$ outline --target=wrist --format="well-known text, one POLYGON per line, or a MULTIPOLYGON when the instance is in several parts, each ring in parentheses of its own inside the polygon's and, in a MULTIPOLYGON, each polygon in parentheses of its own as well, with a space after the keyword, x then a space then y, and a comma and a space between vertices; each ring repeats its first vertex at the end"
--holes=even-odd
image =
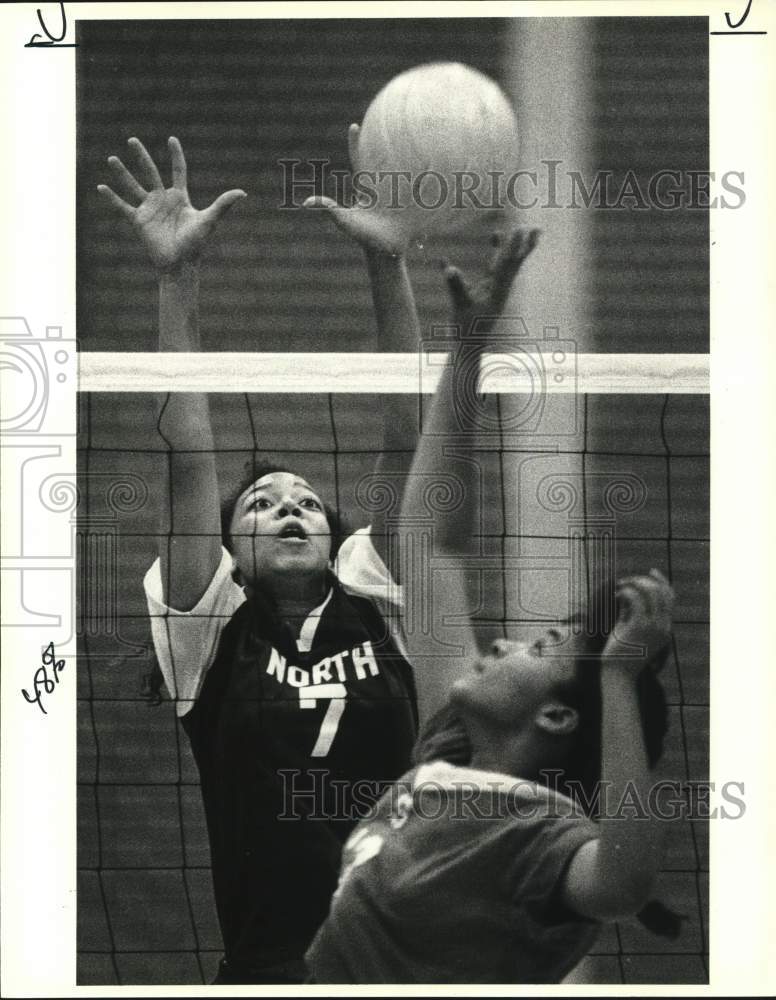
POLYGON ((375 266, 383 269, 392 268, 398 269, 404 264, 404 255, 403 251, 397 248, 386 248, 364 245, 363 248, 369 267, 375 266))
POLYGON ((625 687, 635 687, 637 679, 644 665, 643 661, 639 657, 616 655, 608 655, 604 652, 601 658, 601 677, 602 683, 615 684, 625 687))
POLYGON ((200 263, 199 258, 192 259, 180 262, 169 267, 158 269, 158 278, 161 285, 178 285, 188 283, 197 282, 199 277, 199 267, 200 263))
POLYGON ((158 347, 161 352, 192 352, 201 349, 198 326, 199 278, 198 263, 191 261, 159 275, 159 332, 158 347))

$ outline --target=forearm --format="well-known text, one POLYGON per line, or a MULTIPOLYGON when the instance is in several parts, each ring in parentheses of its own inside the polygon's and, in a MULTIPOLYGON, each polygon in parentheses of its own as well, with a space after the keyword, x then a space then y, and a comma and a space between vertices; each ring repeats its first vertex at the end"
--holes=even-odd
MULTIPOLYGON (((453 321, 458 337, 442 375, 419 442, 413 471, 435 474, 454 469, 463 497, 440 526, 435 538, 440 548, 453 554, 460 553, 481 530, 483 509, 481 459, 479 453, 479 439, 484 409, 479 383, 482 354, 499 345, 503 351, 504 331, 496 318, 503 315, 512 282, 523 262, 535 246, 538 235, 537 230, 516 230, 507 243, 503 244, 483 281, 474 292, 457 269, 447 268, 446 277, 453 304, 453 321)), ((405 511, 408 518, 422 513, 423 476, 414 476, 406 489, 415 491, 405 498, 405 511)), ((503 488, 490 503, 503 503, 503 488)))
MULTIPOLYGON (((381 353, 417 353, 419 344, 420 327, 406 263, 403 256, 365 247, 365 253, 378 334, 378 348, 381 353)), ((395 492, 397 505, 401 503, 409 468, 419 435, 419 404, 415 394, 388 394, 382 398, 383 431, 382 446, 375 463, 374 471, 379 480, 385 480, 395 492)), ((389 540, 386 534, 386 510, 374 512, 372 519, 372 539, 382 558, 388 563, 389 540)), ((391 570, 397 581, 401 576, 400 567, 392 564, 391 570)))
POLYGON ((453 366, 448 363, 443 370, 418 444, 405 491, 399 530, 405 600, 405 632, 408 651, 415 671, 418 710, 421 726, 447 701, 454 683, 465 675, 478 652, 474 631, 461 619, 480 597, 472 591, 472 583, 459 564, 449 564, 443 575, 431 573, 430 556, 461 556, 470 552, 470 541, 479 509, 481 484, 473 454, 468 462, 465 454, 474 441, 462 437, 457 421, 453 366), (451 475, 456 476, 455 488, 461 491, 461 503, 454 510, 444 513, 430 513, 427 501, 435 483, 445 488, 451 475), (429 516, 433 517, 433 553, 427 546, 429 516), (462 444, 456 447, 456 460, 445 451, 453 439, 462 444), (447 645, 446 655, 440 656, 439 642, 447 645), (448 618, 456 615, 459 623, 450 626, 448 618))
POLYGON ((435 546, 440 553, 461 554, 470 550, 470 540, 480 529, 482 514, 482 498, 483 480, 478 453, 477 423, 469 415, 481 405, 479 400, 461 400, 461 393, 468 391, 472 384, 471 367, 479 366, 482 349, 478 346, 470 351, 453 352, 442 370, 434 396, 424 416, 423 429, 416 447, 402 507, 402 522, 410 526, 419 517, 428 516, 426 501, 427 491, 435 477, 455 477, 454 489, 460 493, 460 502, 435 521, 435 546))
POLYGON ((200 347, 198 320, 199 278, 199 262, 190 262, 159 275, 159 351, 166 352, 199 351, 200 347))
MULTIPOLYGON (((382 353, 417 353, 420 339, 420 326, 406 263, 404 257, 366 249, 366 258, 378 335, 378 350, 382 353)), ((383 453, 405 452, 412 455, 419 433, 418 405, 414 394, 389 394, 384 399, 383 453)))
MULTIPOLYGON (((159 352, 198 352, 201 348, 198 322, 199 266, 193 262, 175 271, 161 274, 159 285, 159 352)), ((159 430, 174 452, 213 451, 213 441, 207 394, 201 393, 173 393, 163 398, 160 413, 159 430)))
POLYGON ((622 899, 633 899, 633 906, 640 905, 658 870, 660 858, 660 833, 657 819, 649 813, 651 777, 642 732, 635 674, 613 660, 603 657, 601 673, 602 712, 602 814, 598 858, 601 879, 622 899))
MULTIPOLYGON (((220 558, 219 496, 208 398, 206 394, 171 392, 161 400, 159 415, 159 432, 169 446, 165 472, 165 496, 160 512, 160 552, 165 602, 179 610, 186 610, 194 605, 206 588, 220 558)), ((160 276, 159 305, 159 351, 182 352, 199 351, 198 308, 199 277, 197 264, 193 264, 160 276)))

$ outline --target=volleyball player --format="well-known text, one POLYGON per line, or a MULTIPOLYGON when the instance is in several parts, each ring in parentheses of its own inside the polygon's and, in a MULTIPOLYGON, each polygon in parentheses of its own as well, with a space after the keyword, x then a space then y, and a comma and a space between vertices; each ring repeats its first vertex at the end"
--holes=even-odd
MULTIPOLYGON (((169 447, 159 555, 145 580, 155 650, 168 691, 174 699, 198 765, 210 842, 215 896, 225 952, 215 983, 295 983, 305 978, 303 954, 326 913, 338 876, 341 847, 354 822, 342 813, 337 791, 357 780, 392 781, 407 769, 417 729, 413 679, 392 619, 402 596, 384 566, 385 532, 379 511, 370 527, 341 540, 339 522, 302 470, 250 464, 244 481, 221 509, 208 401, 205 393, 170 393, 161 407, 159 430, 169 447)), ((138 166, 137 177, 115 156, 108 161, 124 198, 103 184, 98 191, 131 223, 159 274, 159 350, 177 352, 200 350, 197 312, 200 258, 219 220, 246 193, 228 190, 201 212, 192 207, 187 190, 186 164, 179 140, 169 138, 173 183, 167 188, 146 148, 135 137, 128 142, 138 166)), ((416 350, 419 326, 401 249, 387 224, 373 228, 367 215, 347 219, 349 230, 365 249, 377 316, 379 345, 385 351, 416 350)), ((385 450, 411 449, 417 436, 412 399, 394 395, 385 400, 385 450)))
MULTIPOLYGON (((593 595, 565 621, 531 644, 498 639, 486 653, 479 653, 471 631, 446 635, 466 652, 459 657, 430 656, 411 634, 407 638, 417 677, 419 711, 426 730, 418 745, 417 764, 389 791, 346 843, 340 881, 329 915, 307 954, 312 983, 559 983, 590 948, 600 923, 637 913, 647 901, 661 855, 655 820, 637 810, 617 810, 621 800, 648 802, 650 771, 662 751, 667 706, 655 673, 669 640, 673 595, 667 580, 655 570, 593 595), (603 796, 598 822, 586 815, 582 804, 594 800, 596 789, 603 796), (616 615, 614 630, 601 626, 616 615)), ((444 373, 405 489, 402 536, 408 545, 423 501, 414 487, 445 468, 444 443, 454 437, 461 452, 460 414, 471 411, 454 393, 464 385, 452 363, 444 373)), ((448 272, 457 326, 465 332, 479 316, 478 334, 502 311, 514 274, 535 245, 536 232, 517 232, 499 254, 486 286, 472 292, 455 269, 448 272)), ((477 517, 478 489, 467 489, 458 522, 450 518, 435 534, 435 552, 453 566, 477 517)), ((436 577, 448 603, 441 605, 433 593, 431 614, 437 636, 445 636, 442 607, 467 606, 463 571, 453 568, 436 577)), ((407 603, 418 598, 407 588, 407 603)))

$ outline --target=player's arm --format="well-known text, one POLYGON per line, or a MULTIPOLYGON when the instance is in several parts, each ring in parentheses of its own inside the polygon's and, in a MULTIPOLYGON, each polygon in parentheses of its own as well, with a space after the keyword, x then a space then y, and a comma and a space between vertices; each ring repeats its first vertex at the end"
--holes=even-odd
MULTIPOLYGON (((415 526, 427 518, 426 498, 433 479, 455 468, 462 502, 438 521, 434 535, 434 555, 460 557, 466 553, 468 540, 482 531, 482 481, 477 460, 477 424, 466 416, 473 411, 457 394, 473 384, 469 375, 489 346, 486 334, 492 333, 497 318, 501 316, 516 274, 537 243, 538 229, 516 229, 499 247, 482 283, 471 287, 456 268, 447 268, 446 277, 451 297, 453 322, 459 331, 461 350, 453 351, 442 373, 415 452, 404 496, 400 528, 401 542, 405 550, 412 547, 415 526), (477 320, 477 340, 465 337, 477 320), (447 453, 454 441, 453 458, 447 453)), ((421 721, 434 713, 446 699, 453 683, 468 668, 477 650, 473 635, 457 627, 449 633, 449 641, 463 644, 463 655, 443 657, 428 654, 422 629, 408 632, 408 647, 415 671, 421 721)), ((463 570, 451 568, 432 579, 441 596, 432 609, 422 607, 428 592, 413 579, 404 580, 407 621, 419 622, 444 613, 444 609, 468 607, 468 594, 463 570)), ((433 623, 438 637, 446 634, 442 621, 433 623)))
POLYGON ((673 593, 666 579, 655 569, 648 576, 626 580, 618 590, 620 612, 614 634, 610 638, 602 656, 601 679, 602 715, 602 803, 606 804, 600 824, 600 838, 586 842, 575 854, 567 870, 561 892, 566 906, 581 915, 606 921, 637 913, 647 901, 659 867, 662 846, 658 819, 650 815, 647 805, 652 778, 643 739, 637 692, 638 675, 667 643, 670 635, 673 593), (618 810, 618 803, 631 802, 636 795, 643 808, 618 810))
MULTIPOLYGON (((143 184, 114 155, 108 160, 117 184, 128 200, 118 196, 109 186, 99 185, 98 191, 132 224, 159 275, 159 350, 165 352, 191 352, 200 350, 198 322, 199 268, 201 254, 218 220, 245 192, 234 190, 224 193, 205 210, 195 210, 188 197, 185 159, 178 139, 168 139, 172 163, 173 186, 165 189, 158 168, 142 144, 135 138, 129 140, 143 184)), ((160 402, 159 431, 169 446, 165 493, 161 506, 160 556, 165 604, 181 611, 191 610, 202 596, 215 573, 221 559, 219 499, 208 399, 205 393, 171 393, 160 402)))
MULTIPOLYGON (((377 326, 378 348, 381 353, 413 353, 418 350, 420 326, 405 257, 406 236, 390 217, 373 210, 361 208, 357 203, 350 207, 339 206, 331 198, 313 197, 304 202, 307 208, 325 209, 337 226, 360 245, 365 254, 377 326)), ((413 394, 389 394, 382 399, 383 425, 383 446, 376 463, 375 473, 385 473, 386 481, 400 493, 396 502, 400 503, 405 478, 419 435, 418 404, 413 394)), ((385 530, 385 511, 377 511, 372 516, 371 533, 374 544, 382 558, 386 561, 387 541, 385 530)), ((348 137, 351 166, 354 176, 359 172, 358 138, 359 125, 350 125, 348 137)))

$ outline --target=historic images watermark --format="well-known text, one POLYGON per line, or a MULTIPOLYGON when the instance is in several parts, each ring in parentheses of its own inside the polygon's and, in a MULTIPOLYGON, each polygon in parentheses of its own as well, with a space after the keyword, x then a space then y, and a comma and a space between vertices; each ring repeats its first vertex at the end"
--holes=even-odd
MULTIPOLYGON (((149 484, 136 472, 81 469, 76 482, 75 463, 78 413, 63 406, 77 381, 77 341, 64 336, 64 327, 51 325, 36 333, 24 316, 0 317, 0 364, 3 369, 3 391, 0 395, 0 445, 4 466, 3 548, 0 570, 4 595, 4 629, 22 629, 38 643, 42 658, 36 690, 50 695, 60 679, 53 666, 73 655, 69 647, 74 638, 88 644, 91 659, 130 657, 147 666, 148 643, 134 641, 121 632, 128 627, 121 614, 122 600, 119 573, 121 520, 151 504, 149 484), (47 653, 56 646, 57 657, 47 653)), ((33 699, 45 713, 40 698, 33 699)))
POLYGON ((630 781, 617 795, 610 783, 599 781, 590 789, 577 782, 560 783, 562 771, 543 771, 544 784, 513 778, 479 781, 463 778, 442 782, 432 778, 394 782, 367 780, 348 781, 334 778, 327 769, 315 769, 304 773, 298 769, 280 769, 278 774, 282 784, 284 807, 278 818, 285 821, 310 820, 362 821, 381 815, 401 815, 409 809, 421 819, 447 818, 451 820, 529 818, 537 816, 560 818, 578 815, 580 810, 601 820, 738 820, 746 814, 744 781, 657 781, 643 791, 630 781))
POLYGON ((671 212, 680 210, 739 209, 746 203, 745 172, 737 170, 717 171, 663 168, 646 176, 631 169, 625 171, 599 170, 589 175, 571 168, 561 160, 551 159, 542 160, 538 169, 523 169, 511 172, 462 170, 449 173, 429 169, 414 173, 409 170, 372 171, 362 170, 356 172, 335 168, 328 158, 305 159, 279 159, 280 175, 281 209, 299 209, 307 197, 326 195, 345 205, 357 202, 362 208, 398 211, 408 208, 427 210, 468 210, 497 211, 509 208, 520 210, 541 209, 655 210, 671 212))

